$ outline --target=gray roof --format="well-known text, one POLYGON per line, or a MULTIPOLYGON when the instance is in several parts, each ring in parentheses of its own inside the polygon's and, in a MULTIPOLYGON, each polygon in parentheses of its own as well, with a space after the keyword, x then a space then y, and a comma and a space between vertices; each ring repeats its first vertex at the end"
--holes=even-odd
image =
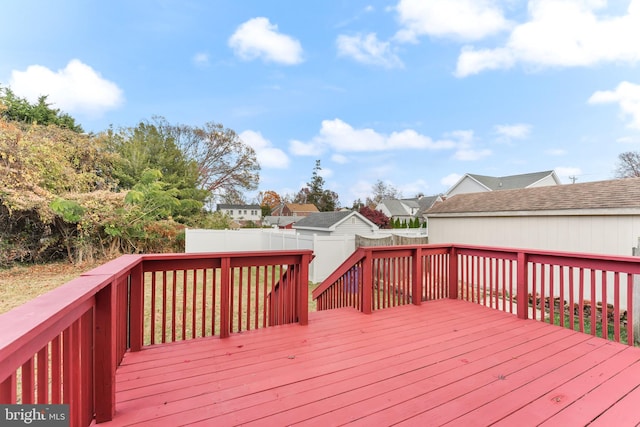
POLYGON ((384 199, 379 203, 383 205, 388 209, 392 217, 399 216, 405 216, 412 215, 405 208, 405 206, 416 209, 416 212, 414 216, 419 217, 428 209, 431 207, 440 196, 436 195, 432 196, 408 199, 384 199))
POLYGON ((351 216, 356 216, 370 225, 377 228, 377 226, 365 217, 357 212, 348 210, 346 211, 324 212, 314 213, 301 219, 294 224, 293 228, 309 228, 330 230, 346 219, 351 216))
POLYGON ((270 225, 276 225, 284 227, 290 224, 294 223, 302 218, 297 216, 265 216, 263 219, 263 223, 270 225))
POLYGON ((330 228, 353 213, 353 211, 337 211, 335 212, 324 212, 314 213, 297 221, 294 228, 304 227, 315 228, 330 228))
POLYGON ((428 216, 433 215, 455 213, 510 212, 519 211, 542 211, 604 209, 640 209, 640 178, 629 178, 625 179, 539 187, 510 190, 461 194, 453 196, 442 202, 436 204, 426 212, 428 216))
POLYGON ((493 191, 500 190, 507 190, 512 189, 525 188, 539 181, 552 174, 553 170, 538 172, 500 177, 495 177, 473 174, 467 174, 467 175, 493 191))
POLYGON ((403 206, 404 201, 396 199, 383 199, 380 203, 380 205, 384 205, 390 213, 392 217, 397 216, 406 216, 411 214, 405 209, 404 204, 403 206))
POLYGON ((417 216, 422 216, 427 210, 431 208, 434 204, 440 197, 441 196, 436 195, 434 196, 424 196, 420 198, 417 200, 420 207, 419 212, 418 210, 417 216))

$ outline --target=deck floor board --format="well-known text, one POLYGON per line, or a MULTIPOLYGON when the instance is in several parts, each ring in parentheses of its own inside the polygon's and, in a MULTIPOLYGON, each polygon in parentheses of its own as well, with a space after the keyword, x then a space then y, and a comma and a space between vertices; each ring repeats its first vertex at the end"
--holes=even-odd
POLYGON ((368 316, 348 308, 310 314, 309 326, 286 325, 235 334, 226 339, 206 338, 147 347, 139 352, 126 354, 116 376, 116 417, 103 426, 148 425, 160 426, 197 425, 364 425, 487 425, 494 422, 500 425, 568 425, 577 420, 581 426, 594 420, 603 425, 616 419, 634 426, 640 420, 640 413, 632 410, 640 406, 640 391, 637 379, 640 373, 640 350, 532 320, 520 320, 513 315, 462 301, 440 300, 376 311, 368 316))

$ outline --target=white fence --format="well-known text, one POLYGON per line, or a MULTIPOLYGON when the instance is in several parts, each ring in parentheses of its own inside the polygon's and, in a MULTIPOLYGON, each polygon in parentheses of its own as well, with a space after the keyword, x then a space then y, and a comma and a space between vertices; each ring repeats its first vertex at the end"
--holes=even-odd
POLYGON ((255 251, 276 250, 313 249, 315 257, 310 266, 309 279, 315 283, 321 282, 330 274, 347 258, 355 251, 355 236, 313 236, 297 234, 294 230, 259 229, 220 230, 186 229, 185 253, 255 251))

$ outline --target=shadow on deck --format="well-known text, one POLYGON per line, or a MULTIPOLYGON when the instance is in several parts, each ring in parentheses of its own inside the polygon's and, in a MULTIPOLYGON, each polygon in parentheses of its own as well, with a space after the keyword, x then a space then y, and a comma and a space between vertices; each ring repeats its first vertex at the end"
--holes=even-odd
POLYGON ((411 425, 587 425, 635 425, 640 419, 636 409, 640 404, 640 349, 536 321, 519 319, 514 315, 458 300, 445 299, 375 311, 369 316, 347 308, 310 313, 309 325, 290 324, 235 334, 225 339, 213 337, 147 347, 138 352, 127 352, 116 374, 116 413, 113 421, 101 424, 105 426, 143 425, 166 426, 191 425, 340 425, 350 423, 363 426, 400 424, 411 425))

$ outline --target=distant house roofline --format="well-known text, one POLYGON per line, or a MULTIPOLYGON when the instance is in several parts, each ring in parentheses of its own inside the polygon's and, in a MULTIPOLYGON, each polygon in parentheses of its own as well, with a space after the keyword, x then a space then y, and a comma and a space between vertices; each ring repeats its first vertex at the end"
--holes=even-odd
POLYGON ((550 176, 558 186, 562 184, 554 170, 548 170, 544 171, 521 174, 502 176, 498 177, 483 175, 467 173, 460 178, 446 193, 447 197, 467 178, 471 179, 488 191, 502 191, 510 189, 525 188, 533 186, 550 176))

